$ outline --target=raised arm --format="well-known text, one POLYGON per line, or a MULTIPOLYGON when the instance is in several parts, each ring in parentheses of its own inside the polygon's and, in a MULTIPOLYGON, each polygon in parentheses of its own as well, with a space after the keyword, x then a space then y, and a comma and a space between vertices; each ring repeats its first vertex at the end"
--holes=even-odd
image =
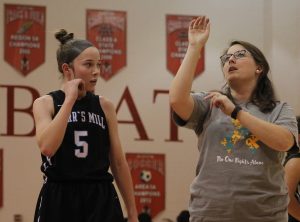
POLYGON ((170 104, 172 108, 183 120, 187 120, 190 116, 193 110, 194 104, 193 98, 190 94, 195 71, 200 55, 201 50, 204 46, 208 39, 210 31, 210 25, 209 20, 206 16, 201 16, 191 21, 188 32, 188 38, 189 44, 185 56, 175 77, 171 83, 169 94, 169 98, 170 104))

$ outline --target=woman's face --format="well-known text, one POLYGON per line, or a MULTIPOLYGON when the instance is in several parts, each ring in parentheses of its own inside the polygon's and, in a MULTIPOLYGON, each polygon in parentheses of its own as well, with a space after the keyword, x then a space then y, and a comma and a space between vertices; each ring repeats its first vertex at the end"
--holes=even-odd
POLYGON ((261 70, 255 62, 252 56, 242 45, 237 44, 230 47, 225 55, 222 56, 221 61, 222 59, 223 66, 222 70, 226 81, 229 85, 230 86, 234 86, 236 85, 241 86, 244 84, 248 84, 251 82, 256 83, 256 81, 258 77, 261 72, 261 70))
POLYGON ((74 78, 78 78, 82 79, 85 83, 85 90, 90 92, 94 92, 98 77, 99 77, 100 73, 101 64, 99 50, 95 47, 90 47, 81 52, 81 54, 74 59, 73 64, 74 78))

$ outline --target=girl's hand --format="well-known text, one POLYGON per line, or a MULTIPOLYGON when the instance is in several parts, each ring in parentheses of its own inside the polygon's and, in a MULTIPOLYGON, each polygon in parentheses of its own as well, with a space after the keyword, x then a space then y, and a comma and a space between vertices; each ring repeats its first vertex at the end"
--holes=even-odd
POLYGON ((66 99, 75 100, 79 99, 85 96, 86 93, 84 81, 81 79, 74 79, 65 83, 64 86, 63 90, 65 93, 66 99))

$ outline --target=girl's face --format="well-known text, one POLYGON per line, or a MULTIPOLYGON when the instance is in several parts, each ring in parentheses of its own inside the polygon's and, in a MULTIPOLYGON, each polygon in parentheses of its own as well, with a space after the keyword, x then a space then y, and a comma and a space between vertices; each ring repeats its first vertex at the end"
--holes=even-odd
POLYGON ((261 71, 255 62, 251 54, 241 45, 237 44, 230 47, 227 52, 223 57, 223 65, 224 63, 222 70, 223 71, 226 82, 231 86, 237 84, 241 87, 241 84, 247 84, 254 81, 255 83, 261 71))
POLYGON ((85 83, 85 90, 90 92, 94 92, 98 77, 99 77, 100 73, 101 64, 99 50, 95 47, 89 47, 83 51, 73 60, 73 64, 74 78, 78 78, 82 79, 85 83))

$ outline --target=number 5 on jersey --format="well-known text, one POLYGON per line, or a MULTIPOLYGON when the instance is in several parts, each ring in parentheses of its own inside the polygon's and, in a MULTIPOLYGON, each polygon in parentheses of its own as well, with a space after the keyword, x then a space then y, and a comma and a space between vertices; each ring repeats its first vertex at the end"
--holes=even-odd
POLYGON ((75 156, 79 158, 83 158, 87 157, 88 153, 88 143, 86 141, 82 140, 81 141, 81 137, 89 136, 87 131, 74 131, 74 133, 75 143, 78 148, 75 148, 75 156))

